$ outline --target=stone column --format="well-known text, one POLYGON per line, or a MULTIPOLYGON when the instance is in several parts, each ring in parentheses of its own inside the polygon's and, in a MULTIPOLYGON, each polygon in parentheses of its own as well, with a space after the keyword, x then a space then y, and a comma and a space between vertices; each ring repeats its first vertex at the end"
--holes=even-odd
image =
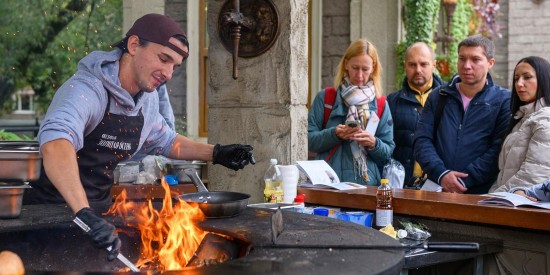
POLYGON ((220 10, 225 1, 208 1, 208 31, 210 39, 209 52, 209 90, 208 94, 209 114, 209 143, 216 144, 243 143, 253 145, 257 164, 236 172, 217 165, 209 165, 208 170, 208 182, 210 190, 244 192, 252 195, 251 202, 263 202, 263 175, 269 164, 269 158, 277 158, 280 164, 293 164, 298 160, 307 160, 307 129, 308 55, 308 23, 308 0, 273 0, 279 15, 279 35, 273 46, 262 55, 250 58, 239 58, 239 79, 232 80, 232 56, 222 45, 219 38, 217 23, 220 10))

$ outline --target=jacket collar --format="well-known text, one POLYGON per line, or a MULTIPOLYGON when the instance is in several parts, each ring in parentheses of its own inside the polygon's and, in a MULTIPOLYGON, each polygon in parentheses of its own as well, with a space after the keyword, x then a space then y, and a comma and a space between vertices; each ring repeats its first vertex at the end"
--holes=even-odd
MULTIPOLYGON (((409 85, 406 77, 405 76, 402 84, 402 88, 400 91, 399 97, 405 100, 407 100, 415 103, 419 103, 415 96, 415 92, 411 89, 409 85)), ((440 77, 435 74, 432 74, 433 79, 432 86, 432 91, 436 89, 436 88, 445 84, 445 83, 440 77)))
POLYGON ((514 114, 514 119, 519 119, 523 117, 525 117, 547 106, 546 105, 544 98, 540 98, 539 100, 520 106, 518 111, 514 114))
MULTIPOLYGON (((460 94, 456 86, 457 83, 461 82, 461 80, 458 74, 455 74, 451 79, 449 83, 443 88, 441 89, 443 93, 446 93, 450 95, 455 97, 460 98, 460 94)), ((479 94, 485 91, 494 86, 494 83, 490 74, 488 72, 486 78, 486 83, 482 89, 478 94, 479 94)))

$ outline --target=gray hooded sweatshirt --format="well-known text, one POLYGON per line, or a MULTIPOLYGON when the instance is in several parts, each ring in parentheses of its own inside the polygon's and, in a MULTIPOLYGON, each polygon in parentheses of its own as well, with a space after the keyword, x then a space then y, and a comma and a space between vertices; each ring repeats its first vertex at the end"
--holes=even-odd
POLYGON ((104 116, 108 101, 108 94, 110 98, 110 113, 131 116, 137 116, 141 108, 144 119, 144 123, 138 148, 134 154, 142 154, 167 155, 176 136, 175 132, 169 127, 159 111, 159 99, 157 91, 149 92, 139 92, 134 98, 122 87, 118 77, 119 67, 119 60, 122 54, 122 50, 116 49, 109 52, 95 51, 83 58, 78 65, 78 71, 58 89, 49 107, 38 134, 40 146, 50 141, 58 139, 65 139, 71 142, 77 151, 83 147, 85 136, 92 132, 104 116))

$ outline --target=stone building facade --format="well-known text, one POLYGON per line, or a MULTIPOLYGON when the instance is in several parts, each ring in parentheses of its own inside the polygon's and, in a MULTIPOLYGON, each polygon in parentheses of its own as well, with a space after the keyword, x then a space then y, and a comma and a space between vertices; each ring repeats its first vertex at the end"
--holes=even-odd
MULTIPOLYGON (((550 48, 545 46, 550 42, 550 28, 545 27, 550 21, 550 1, 538 0, 501 0, 499 15, 497 19, 500 25, 502 37, 494 39, 497 48, 495 57, 496 63, 491 73, 498 84, 504 87, 510 86, 514 66, 521 57, 532 55, 537 55, 550 59, 550 48)), ((311 58, 320 58, 320 70, 311 70, 320 72, 320 82, 312 91, 311 100, 319 88, 332 85, 335 71, 342 54, 352 40, 351 35, 352 29, 358 20, 352 20, 352 5, 357 0, 340 1, 322 0, 320 33, 321 37, 320 56, 311 58)), ((125 18, 124 29, 128 29, 133 21, 142 14, 148 12, 157 12, 164 13, 172 17, 189 31, 187 19, 189 5, 188 0, 169 0, 131 1, 124 1, 125 18)), ((188 79, 186 68, 182 68, 168 84, 172 104, 176 117, 182 121, 195 119, 193 114, 188 114, 187 103, 188 94, 186 84, 188 79)), ((372 13, 372 19, 364 19, 362 24, 376 24, 382 17, 387 21, 399 21, 400 11, 397 9, 372 13)), ((394 90, 392 77, 395 73, 395 64, 383 64, 386 95, 394 90)), ((376 44, 378 48, 394 49, 398 41, 390 42, 386 44, 376 44)), ((404 31, 396 29, 396 33, 404 31)), ((193 28, 198 29, 193 22, 193 28)), ((397 0, 399 6, 401 1, 397 0)))
MULTIPOLYGON (((309 69, 316 74, 310 78, 311 100, 320 88, 332 85, 334 73, 341 56, 351 41, 361 36, 366 37, 377 46, 384 69, 384 92, 387 94, 395 90, 395 72, 398 61, 393 50, 403 36, 401 21, 402 1, 356 0, 343 1, 321 0, 272 0, 289 17, 289 8, 298 18, 286 17, 287 23, 303 32, 303 28, 292 25, 307 22, 307 12, 303 8, 304 2, 318 6, 311 9, 312 21, 314 33, 310 32, 312 41, 319 41, 314 45, 308 45, 307 35, 298 38, 285 29, 284 35, 279 37, 273 49, 255 59, 240 59, 241 73, 239 80, 234 81, 226 76, 230 74, 232 63, 228 51, 215 52, 219 47, 213 46, 208 56, 216 58, 209 76, 208 105, 210 109, 208 139, 209 143, 248 142, 257 144, 259 164, 240 174, 229 174, 222 169, 208 167, 209 175, 223 183, 214 189, 250 192, 255 200, 260 196, 261 178, 270 158, 277 157, 282 163, 287 164, 306 157, 307 139, 303 132, 307 127, 307 113, 303 100, 307 93, 307 72, 303 73, 303 67, 292 67, 303 64, 303 50, 311 49, 310 58, 319 62, 310 62, 318 67, 309 69), (277 81, 256 78, 257 73, 276 76, 277 81), (252 66, 256 69, 251 76, 245 76, 246 68, 252 66), (220 123, 230 118, 239 120, 220 123), (272 60, 265 59, 265 55, 272 56, 272 60), (312 79, 317 79, 319 83, 311 83, 312 79), (287 119, 288 124, 279 124, 287 119), (288 55, 296 54, 290 60, 288 55), (237 128, 228 131, 229 126, 237 128), (280 55, 272 55, 274 50, 280 55), (290 73, 293 69, 300 73, 290 73)), ((502 38, 496 39, 496 61, 492 74, 496 82, 503 87, 509 87, 514 66, 521 57, 532 55, 550 58, 550 48, 544 46, 550 42, 550 29, 544 27, 550 20, 550 1, 540 0, 501 0, 498 20, 501 26, 502 38)), ((189 84, 197 78, 198 70, 194 58, 198 49, 193 44, 198 38, 198 19, 191 17, 200 12, 197 0, 167 0, 135 1, 125 0, 124 5, 125 31, 137 17, 149 12, 165 13, 179 22, 191 38, 191 55, 186 62, 187 72, 184 67, 168 84, 172 104, 176 117, 190 125, 190 133, 196 127, 198 119, 192 109, 199 105, 195 90, 189 84)), ((212 44, 219 43, 213 35, 217 32, 212 19, 208 19, 208 28, 212 44)), ((220 0, 208 0, 208 7, 218 7, 226 1, 220 0)), ((218 15, 208 9, 208 16, 213 18, 218 15)))

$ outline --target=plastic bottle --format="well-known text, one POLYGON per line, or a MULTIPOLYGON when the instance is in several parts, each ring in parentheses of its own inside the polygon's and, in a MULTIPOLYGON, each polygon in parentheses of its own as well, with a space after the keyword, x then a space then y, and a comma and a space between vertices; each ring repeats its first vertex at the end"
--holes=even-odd
POLYGON ((294 200, 294 204, 297 204, 296 208, 295 206, 294 209, 295 211, 299 213, 304 213, 305 211, 305 194, 298 194, 294 200))
POLYGON ((264 178, 265 186, 264 193, 265 203, 278 203, 283 202, 283 198, 282 179, 281 174, 277 166, 277 159, 271 159, 269 167, 265 173, 264 178))
POLYGON ((377 228, 381 228, 387 226, 388 224, 392 224, 393 220, 392 192, 388 179, 381 179, 381 183, 377 191, 376 197, 377 201, 376 206, 376 222, 375 224, 377 228))
POLYGON ((295 205, 296 204, 299 204, 301 208, 305 207, 305 199, 306 195, 304 194, 298 194, 294 200, 295 205))

